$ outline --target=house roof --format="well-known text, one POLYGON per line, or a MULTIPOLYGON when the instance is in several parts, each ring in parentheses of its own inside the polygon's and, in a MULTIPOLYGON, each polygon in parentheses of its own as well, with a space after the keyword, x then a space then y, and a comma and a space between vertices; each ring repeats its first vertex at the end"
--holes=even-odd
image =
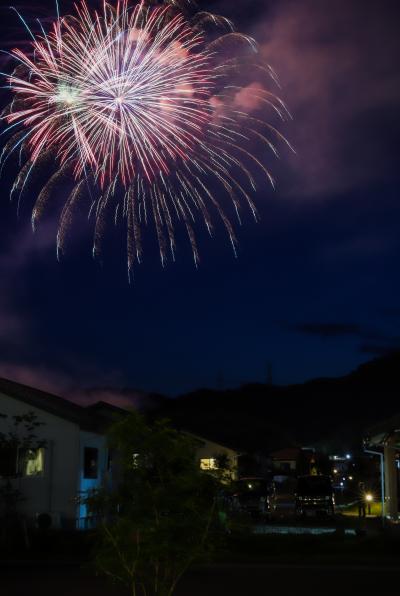
POLYGON ((368 429, 365 434, 365 443, 370 446, 377 445, 375 446, 383 445, 386 440, 392 435, 399 435, 400 431, 400 414, 398 414, 384 421, 378 423, 368 429))
POLYGON ((185 429, 180 429, 180 433, 181 432, 193 438, 203 444, 209 442, 213 443, 219 447, 229 450, 236 453, 237 455, 241 454, 237 448, 227 445, 215 440, 215 439, 194 433, 185 429))
POLYGON ((118 420, 123 416, 129 415, 129 411, 104 401, 99 401, 86 407, 85 410, 92 416, 94 415, 97 419, 99 423, 102 422, 105 428, 109 427, 112 424, 118 420))
POLYGON ((0 392, 6 395, 23 402, 29 406, 32 406, 79 425, 84 430, 88 430, 94 432, 102 432, 104 429, 104 418, 96 415, 96 413, 74 403, 59 396, 45 392, 41 390, 6 379, 0 378, 0 392))
POLYGON ((286 448, 279 450, 275 451, 270 454, 273 460, 285 460, 283 461, 292 460, 297 460, 300 454, 301 450, 300 448, 286 448))

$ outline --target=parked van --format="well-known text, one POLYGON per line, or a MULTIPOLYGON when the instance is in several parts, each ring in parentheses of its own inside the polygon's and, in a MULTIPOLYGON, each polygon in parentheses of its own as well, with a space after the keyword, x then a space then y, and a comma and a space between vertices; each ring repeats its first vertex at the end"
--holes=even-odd
POLYGON ((275 510, 275 487, 273 483, 268 481, 261 477, 245 477, 235 482, 232 498, 233 502, 233 509, 239 511, 246 513, 258 518, 267 519, 271 517, 275 510))
POLYGON ((330 516, 334 516, 334 493, 330 477, 325 475, 300 476, 297 481, 297 488, 295 496, 296 515, 308 515, 325 514, 330 516))

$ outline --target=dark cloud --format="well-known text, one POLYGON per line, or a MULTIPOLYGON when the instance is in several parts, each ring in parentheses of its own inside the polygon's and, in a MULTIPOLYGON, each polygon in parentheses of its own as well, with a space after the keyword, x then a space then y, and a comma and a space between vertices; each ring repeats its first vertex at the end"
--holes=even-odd
POLYGON ((360 353, 365 354, 376 356, 386 356, 393 353, 398 352, 400 348, 400 340, 398 340, 396 346, 381 345, 377 344, 368 343, 364 343, 359 346, 360 353))
POLYGON ((323 339, 350 338, 354 338, 360 341, 357 350, 362 354, 370 354, 376 356, 387 355, 400 349, 400 337, 390 335, 375 329, 370 329, 359 324, 339 323, 305 323, 290 326, 291 330, 305 335, 314 336, 323 339))
POLYGON ((358 324, 336 323, 305 323, 291 326, 291 330, 305 334, 317 336, 323 338, 330 338, 348 336, 358 336, 362 334, 362 329, 358 324))

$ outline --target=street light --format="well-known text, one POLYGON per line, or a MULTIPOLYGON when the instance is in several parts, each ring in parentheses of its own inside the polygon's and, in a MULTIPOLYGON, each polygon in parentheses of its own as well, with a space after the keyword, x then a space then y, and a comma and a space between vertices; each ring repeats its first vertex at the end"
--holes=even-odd
POLYGON ((371 513, 371 504, 373 501, 373 495, 370 493, 366 493, 365 495, 365 499, 367 503, 368 509, 368 515, 372 514, 371 513))

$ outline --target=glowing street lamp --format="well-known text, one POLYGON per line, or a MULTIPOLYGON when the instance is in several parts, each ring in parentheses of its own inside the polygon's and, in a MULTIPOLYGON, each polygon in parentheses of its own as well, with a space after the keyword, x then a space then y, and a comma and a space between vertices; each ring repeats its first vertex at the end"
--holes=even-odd
POLYGON ((371 512, 371 504, 373 501, 373 495, 370 493, 366 493, 365 496, 365 500, 367 504, 368 508, 368 513, 370 516, 371 512))

